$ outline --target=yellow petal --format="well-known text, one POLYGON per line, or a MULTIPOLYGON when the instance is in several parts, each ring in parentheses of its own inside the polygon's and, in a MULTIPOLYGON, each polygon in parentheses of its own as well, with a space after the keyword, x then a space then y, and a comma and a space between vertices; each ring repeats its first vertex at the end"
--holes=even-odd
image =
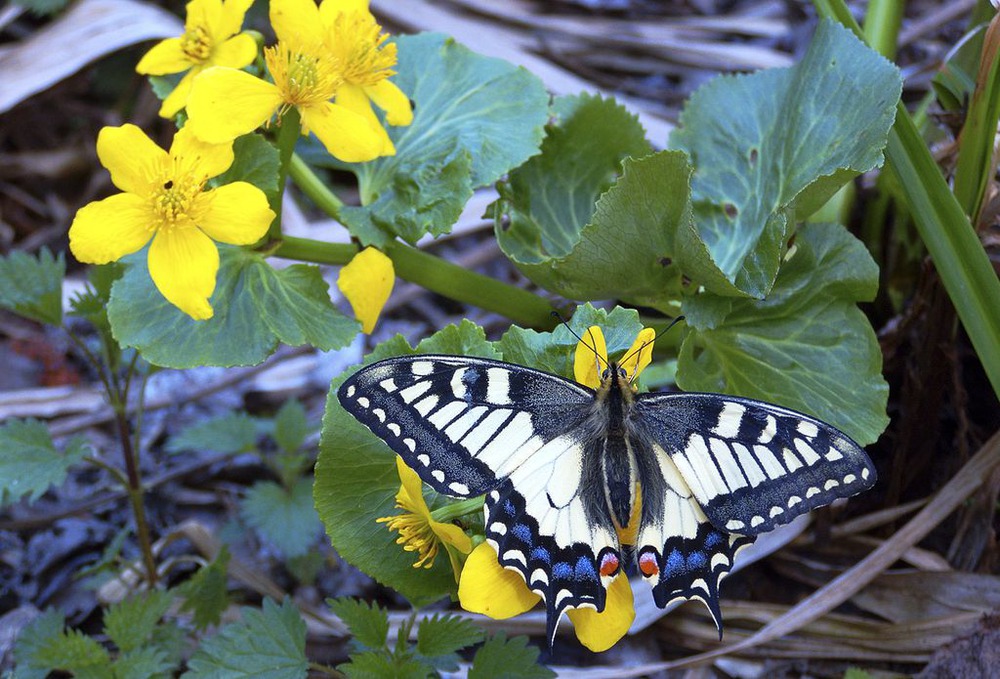
POLYGON ((369 335, 374 328, 380 313, 391 293, 394 282, 394 269, 391 259, 375 248, 369 247, 359 252, 341 271, 336 285, 349 301, 356 317, 362 323, 362 331, 369 335))
POLYGON ((397 503, 409 511, 425 518, 430 522, 430 512, 423 495, 423 483, 415 471, 410 468, 401 457, 397 455, 396 460, 397 472, 401 482, 401 487, 397 497, 397 503))
POLYGON ((462 607, 468 611, 483 614, 495 619, 505 619, 518 615, 531 609, 541 600, 540 596, 530 591, 519 573, 504 568, 498 563, 496 551, 485 541, 474 549, 467 560, 463 569, 459 585, 459 601, 462 607))
POLYGON ((252 63, 257 56, 258 46, 253 37, 246 33, 242 33, 226 40, 217 47, 212 57, 212 64, 216 66, 236 68, 240 69, 252 63))
POLYGON ((213 239, 220 242, 236 245, 247 245, 255 243, 265 235, 276 214, 270 208, 265 194, 257 187, 247 182, 234 182, 206 192, 200 196, 198 200, 208 202, 208 207, 203 216, 199 218, 198 226, 213 239))
POLYGON ((567 614, 574 626, 577 637, 584 646, 595 652, 602 652, 610 648, 627 633, 635 617, 632 590, 627 578, 622 573, 608 586, 605 610, 599 613, 591 608, 581 608, 569 610, 567 614))
POLYGON ((320 13, 324 21, 324 25, 330 25, 339 14, 358 12, 369 12, 369 4, 368 0, 323 0, 320 5, 320 13))
POLYGON ((168 231, 158 232, 149 249, 148 261, 149 271, 155 285, 169 302, 196 320, 205 320, 213 317, 213 310, 208 301, 214 291, 219 263, 219 255, 215 243, 197 228, 175 228, 168 231))
POLYGON ((102 165, 110 171, 112 181, 116 187, 124 191, 142 196, 147 194, 154 179, 165 166, 168 158, 167 153, 159 147, 139 128, 132 124, 126 124, 119 127, 104 127, 99 133, 97 143, 97 153, 102 165))
POLYGON ((181 38, 169 38, 158 43, 142 57, 136 67, 136 72, 145 75, 163 75, 181 72, 191 68, 194 64, 181 48, 181 38))
POLYGON ((290 46, 297 46, 318 47, 323 42, 323 26, 321 21, 319 9, 314 0, 270 0, 270 17, 271 23, 279 42, 286 43, 290 46))
POLYGON ((413 118, 412 106, 409 98, 391 81, 384 79, 372 85, 366 86, 364 90, 368 97, 386 113, 386 121, 391 125, 398 126, 411 125, 413 118))
POLYGON ((253 0, 223 0, 222 11, 217 29, 217 37, 236 35, 242 27, 245 15, 253 3, 253 0))
POLYGON ((644 328, 638 335, 636 339, 624 356, 624 359, 620 367, 625 370, 630 380, 634 380, 651 362, 653 348, 655 337, 655 330, 651 328, 644 328))
POLYGON ((341 106, 326 101, 319 104, 300 108, 304 128, 312 131, 334 157, 346 162, 365 162, 382 155, 384 140, 368 123, 364 117, 341 106))
POLYGON ((140 250, 151 238, 153 231, 153 218, 147 201, 132 194, 122 193, 86 205, 78 211, 69 229, 70 250, 79 261, 94 264, 104 264, 140 250))
POLYGON ((159 112, 160 116, 166 118, 172 118, 186 105, 195 77, 202 71, 202 67, 194 67, 184 75, 175 87, 162 102, 159 112))
POLYGON ((231 141, 237 137, 251 132, 268 120, 282 102, 278 88, 272 84, 239 70, 221 67, 214 67, 205 70, 196 78, 187 103, 188 125, 197 137, 211 143, 221 143, 231 141))
POLYGON ((469 554, 472 550, 472 542, 468 535, 457 525, 450 523, 444 523, 436 521, 432 519, 430 524, 433 531, 441 541, 455 548, 463 554, 469 554))
POLYGON ((597 326, 591 326, 584 334, 581 342, 578 342, 575 353, 574 368, 574 375, 577 382, 595 390, 600 384, 601 374, 606 366, 605 362, 607 355, 606 343, 601 328, 597 326))
POLYGON ((371 103, 363 87, 349 83, 345 83, 338 89, 336 97, 336 104, 344 107, 364 118, 371 129, 381 139, 381 148, 378 156, 388 156, 395 155, 395 147, 372 108, 371 103))
POLYGON ((221 23, 222 13, 222 0, 192 0, 186 4, 186 14, 185 27, 186 31, 201 30, 207 33, 210 40, 216 37, 218 29, 221 23))
POLYGON ((233 144, 231 140, 218 144, 207 143, 196 136, 186 125, 175 134, 169 153, 179 173, 188 174, 202 179, 208 179, 219 175, 226 171, 232 164, 234 160, 233 144))

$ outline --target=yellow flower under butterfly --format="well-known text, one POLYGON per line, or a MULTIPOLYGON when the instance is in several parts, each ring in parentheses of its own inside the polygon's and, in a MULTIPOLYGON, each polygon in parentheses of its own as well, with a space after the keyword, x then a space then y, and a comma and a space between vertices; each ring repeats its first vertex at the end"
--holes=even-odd
POLYGON ((357 318, 362 324, 362 331, 369 335, 374 328, 382 309, 389 298, 394 285, 394 268, 391 259, 375 248, 369 247, 356 254, 349 263, 342 268, 337 281, 338 287, 351 304, 357 318))
POLYGON ((417 474, 397 455, 396 464, 401 483, 400 489, 396 496, 396 507, 403 510, 402 514, 378 518, 377 522, 386 523, 388 529, 400 533, 396 543, 402 545, 404 550, 417 552, 418 558, 413 568, 431 568, 441 546, 447 552, 457 582, 462 569, 461 558, 472 551, 472 542, 468 535, 457 525, 436 520, 427 505, 423 495, 423 483, 417 474))
POLYGON ((257 55, 257 43, 249 33, 240 33, 245 15, 254 0, 191 0, 186 7, 185 31, 182 36, 161 41, 146 53, 135 68, 139 74, 159 76, 180 73, 186 73, 175 88, 162 103, 159 113, 164 117, 172 117, 185 106, 194 78, 205 69, 215 66, 240 69, 252 63, 257 55))
POLYGON ((215 287, 220 258, 215 241, 236 245, 253 244, 265 235, 274 215, 262 190, 249 183, 240 181, 209 189, 206 181, 225 172, 235 160, 231 144, 211 145, 197 140, 186 127, 177 133, 168 152, 157 146, 135 125, 127 124, 120 127, 104 127, 98 135, 97 152, 102 165, 110 171, 113 184, 123 192, 81 207, 69 228, 70 249, 79 261, 102 265, 138 251, 149 242, 148 269, 154 284, 168 301, 196 320, 210 319, 214 312, 208 301, 215 287))
MULTIPOLYGON (((188 102, 189 124, 199 138, 216 143, 251 132, 294 107, 300 113, 302 134, 313 132, 333 156, 346 162, 361 162, 396 153, 384 130, 369 110, 366 114, 337 100, 349 74, 337 53, 329 47, 328 35, 338 16, 334 8, 346 5, 354 16, 356 1, 326 0, 320 8, 311 0, 271 0, 270 20, 278 38, 277 44, 264 50, 265 60, 273 83, 233 68, 209 68, 195 80, 188 102)), ((395 53, 379 49, 384 36, 369 32, 352 36, 360 51, 373 56, 371 67, 383 76, 395 61, 395 53), (384 52, 390 59, 376 58, 384 52)), ((393 120, 402 119, 394 113, 393 120)))
MULTIPOLYGON (((500 566, 495 549, 487 543, 481 543, 470 555, 463 569, 459 585, 459 601, 464 609, 498 619, 509 618, 532 609, 542 598, 530 590, 519 572, 500 566)), ((572 609, 567 612, 579 641, 592 651, 599 652, 609 649, 625 635, 635 618, 632 589, 622 568, 608 587, 604 610, 600 612, 589 608, 572 609)), ((608 365, 606 343, 601 329, 595 325, 586 332, 575 353, 574 374, 578 382, 595 389, 600 385, 600 375, 608 365)), ((647 327, 641 331, 620 366, 633 380, 650 362, 655 331, 647 327)), ((640 499, 633 508, 629 525, 619 530, 619 540, 624 544, 634 544, 639 516, 640 499)))

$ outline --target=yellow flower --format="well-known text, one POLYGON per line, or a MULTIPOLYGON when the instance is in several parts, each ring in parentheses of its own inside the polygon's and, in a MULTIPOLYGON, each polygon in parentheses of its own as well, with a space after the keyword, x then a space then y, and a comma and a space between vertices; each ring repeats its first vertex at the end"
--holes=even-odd
MULTIPOLYGON (((495 549, 486 542, 474 550, 467 560, 459 584, 459 601, 464 609, 498 619, 509 618, 529 610, 540 601, 540 597, 529 589, 520 573, 500 566, 495 549)), ((608 587, 604 610, 599 612, 591 608, 569 609, 567 614, 581 643, 594 652, 601 652, 610 648, 627 633, 635 617, 631 587, 622 568, 608 587)), ((599 387, 601 373, 609 366, 605 339, 600 328, 594 325, 586 332, 575 353, 574 371, 577 381, 592 388, 599 387)), ((650 363, 655 332, 647 328, 641 331, 620 365, 632 379, 650 363)), ((619 532, 619 540, 624 544, 635 544, 642 495, 637 491, 637 500, 628 526, 619 532)))
MULTIPOLYGON (((239 70, 219 67, 207 69, 195 80, 188 102, 189 124, 199 138, 212 143, 219 143, 253 131, 270 120, 276 114, 280 117, 290 108, 295 107, 300 113, 302 135, 312 131, 332 155, 346 162, 363 162, 395 153, 385 131, 371 118, 333 100, 346 81, 341 62, 326 44, 324 22, 320 10, 312 0, 272 0, 270 7, 271 22, 278 39, 277 45, 265 49, 265 58, 273 83, 265 81, 239 70)), ((378 44, 366 44, 371 51, 378 52, 378 44)))
POLYGON ((205 69, 216 66, 240 69, 252 63, 257 54, 257 43, 251 35, 240 32, 245 14, 254 0, 191 0, 186 7, 185 33, 181 37, 167 39, 154 46, 138 63, 136 72, 146 75, 163 75, 187 72, 175 88, 162 103, 159 113, 164 117, 172 117, 185 106, 194 78, 205 69))
POLYGON ((213 240, 236 245, 252 244, 264 236, 274 216, 261 189, 241 181, 206 190, 206 181, 228 170, 234 159, 232 144, 210 145, 197 140, 185 127, 175 135, 169 153, 158 147, 135 125, 127 124, 120 127, 104 127, 98 135, 97 152, 102 165, 110 171, 113 184, 124 192, 89 204, 79 210, 69 230, 70 248, 79 261, 101 265, 138 251, 152 240, 148 254, 148 267, 153 282, 166 299, 196 320, 210 319, 214 313, 208 299, 214 291, 220 256, 213 240))
POLYGON ((462 529, 451 523, 440 522, 434 519, 423 496, 422 482, 417 474, 405 464, 401 457, 396 457, 397 470, 402 484, 396 496, 396 507, 405 511, 402 514, 378 518, 377 522, 386 523, 389 530, 400 532, 396 543, 402 545, 405 551, 414 551, 418 553, 418 559, 414 564, 414 568, 430 568, 442 544, 448 555, 457 581, 462 568, 459 554, 466 555, 472 551, 472 542, 462 529))
POLYGON ((368 0, 323 0, 320 10, 325 29, 325 42, 340 64, 344 82, 337 92, 336 101, 366 118, 375 130, 380 132, 386 149, 382 155, 390 155, 395 152, 391 141, 372 110, 372 102, 385 111, 386 121, 391 125, 410 125, 413 117, 410 99, 389 79, 397 60, 397 45, 386 42, 389 36, 381 32, 381 28, 368 9, 368 0))
POLYGON ((338 287, 351 304, 356 316, 361 323, 363 332, 368 334, 372 332, 382 309, 390 296, 394 282, 394 269, 392 260, 375 248, 369 247, 356 254, 349 263, 342 268, 337 283, 338 287))

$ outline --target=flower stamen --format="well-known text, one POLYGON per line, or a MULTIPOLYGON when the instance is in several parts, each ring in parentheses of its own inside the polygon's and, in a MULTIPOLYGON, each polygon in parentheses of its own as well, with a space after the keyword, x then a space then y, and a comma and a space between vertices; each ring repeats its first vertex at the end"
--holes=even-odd
POLYGON ((385 44, 390 35, 381 32, 381 27, 369 12, 350 12, 337 16, 331 30, 330 47, 338 61, 344 81, 361 86, 371 86, 395 74, 392 68, 397 63, 397 49, 394 43, 385 44))

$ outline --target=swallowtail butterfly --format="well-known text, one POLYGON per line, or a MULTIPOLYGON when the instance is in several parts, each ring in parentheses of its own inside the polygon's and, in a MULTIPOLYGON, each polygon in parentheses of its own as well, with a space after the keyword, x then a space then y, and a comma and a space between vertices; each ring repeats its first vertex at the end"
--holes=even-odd
POLYGON ((874 467, 862 449, 842 432, 810 416, 760 401, 708 393, 636 393, 626 372, 611 362, 597 391, 542 371, 494 360, 442 355, 419 355, 387 359, 360 369, 341 386, 337 395, 344 408, 385 442, 437 492, 463 498, 485 494, 485 537, 497 552, 500 565, 516 571, 546 603, 549 644, 564 610, 581 606, 604 610, 607 585, 630 561, 651 585, 655 602, 660 608, 677 599, 699 599, 707 605, 721 633, 719 586, 739 550, 760 535, 815 508, 868 489, 875 481, 874 467), (635 546, 621 545, 617 533, 631 522, 635 506, 639 507, 635 546))

